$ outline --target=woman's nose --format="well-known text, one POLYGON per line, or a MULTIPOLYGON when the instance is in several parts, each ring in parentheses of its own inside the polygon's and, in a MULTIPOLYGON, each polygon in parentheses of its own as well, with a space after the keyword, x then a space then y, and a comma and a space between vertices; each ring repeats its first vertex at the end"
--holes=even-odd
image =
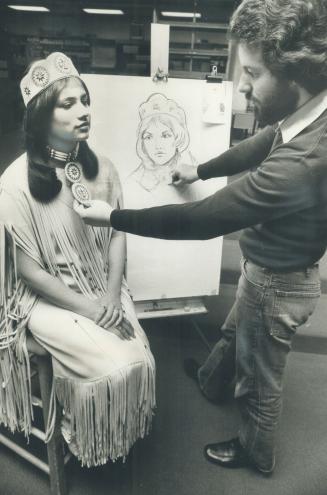
POLYGON ((84 104, 81 101, 78 105, 77 110, 77 115, 80 120, 84 119, 90 115, 90 111, 89 106, 84 104))

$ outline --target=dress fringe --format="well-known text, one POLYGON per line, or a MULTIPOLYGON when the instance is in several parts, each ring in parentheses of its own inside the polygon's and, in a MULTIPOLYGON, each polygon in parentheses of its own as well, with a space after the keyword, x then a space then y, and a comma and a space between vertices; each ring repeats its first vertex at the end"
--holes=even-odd
POLYGON ((78 458, 83 466, 96 466, 105 464, 108 460, 114 461, 120 457, 126 458, 130 449, 138 438, 142 438, 150 432, 153 413, 155 406, 155 373, 148 363, 137 362, 117 371, 109 377, 93 381, 79 381, 55 377, 55 390, 59 401, 70 418, 71 434, 77 444, 78 458))
POLYGON ((0 394, 0 423, 3 424, 13 432, 17 430, 24 432, 28 438, 32 427, 33 413, 31 394, 30 364, 27 350, 24 342, 22 349, 15 349, 9 348, 1 351, 0 368, 0 377, 1 381, 0 394))
POLYGON ((31 388, 30 363, 26 343, 26 335, 25 330, 26 322, 35 302, 35 298, 30 297, 31 293, 16 277, 16 248, 11 229, 0 223, 0 424, 3 424, 13 432, 17 430, 24 432, 27 437, 30 433, 32 425, 33 415, 31 388))

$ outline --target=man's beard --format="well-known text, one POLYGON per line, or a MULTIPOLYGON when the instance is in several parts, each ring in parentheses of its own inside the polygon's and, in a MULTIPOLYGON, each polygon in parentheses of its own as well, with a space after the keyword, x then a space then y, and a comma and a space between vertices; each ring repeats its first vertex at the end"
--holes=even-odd
POLYGON ((255 116, 261 126, 271 125, 282 120, 287 116, 296 110, 299 98, 299 93, 297 87, 291 86, 290 81, 278 81, 271 90, 261 101, 250 95, 246 95, 247 99, 253 103, 255 116))

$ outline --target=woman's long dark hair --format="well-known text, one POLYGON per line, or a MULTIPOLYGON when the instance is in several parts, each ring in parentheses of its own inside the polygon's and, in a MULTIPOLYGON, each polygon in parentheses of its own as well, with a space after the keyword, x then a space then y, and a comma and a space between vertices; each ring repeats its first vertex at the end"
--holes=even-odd
MULTIPOLYGON (((42 202, 49 202, 55 198, 60 192, 62 185, 61 181, 57 177, 55 169, 47 166, 48 158, 46 150, 50 121, 59 96, 61 92, 66 86, 69 78, 65 78, 55 82, 32 100, 27 107, 24 120, 25 142, 28 160, 28 180, 30 192, 35 199, 42 202)), ((85 140, 80 143, 77 159, 82 165, 84 174, 86 178, 91 179, 96 177, 98 172, 98 161, 96 156, 89 147, 85 140)), ((88 103, 90 103, 90 98, 88 90, 83 81, 81 81, 88 98, 88 103)))

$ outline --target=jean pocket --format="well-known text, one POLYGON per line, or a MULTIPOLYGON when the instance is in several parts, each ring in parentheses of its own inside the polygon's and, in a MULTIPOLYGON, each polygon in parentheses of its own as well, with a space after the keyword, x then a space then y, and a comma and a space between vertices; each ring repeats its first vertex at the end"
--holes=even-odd
POLYGON ((257 267, 246 259, 242 257, 241 262, 241 272, 244 278, 253 286, 259 289, 263 289, 265 286, 265 276, 260 267, 257 267))
POLYGON ((298 327, 304 324, 313 313, 321 294, 320 289, 316 288, 315 290, 306 292, 296 291, 284 291, 276 289, 275 291, 273 308, 270 329, 270 335, 285 340, 290 340, 295 333, 298 327))

